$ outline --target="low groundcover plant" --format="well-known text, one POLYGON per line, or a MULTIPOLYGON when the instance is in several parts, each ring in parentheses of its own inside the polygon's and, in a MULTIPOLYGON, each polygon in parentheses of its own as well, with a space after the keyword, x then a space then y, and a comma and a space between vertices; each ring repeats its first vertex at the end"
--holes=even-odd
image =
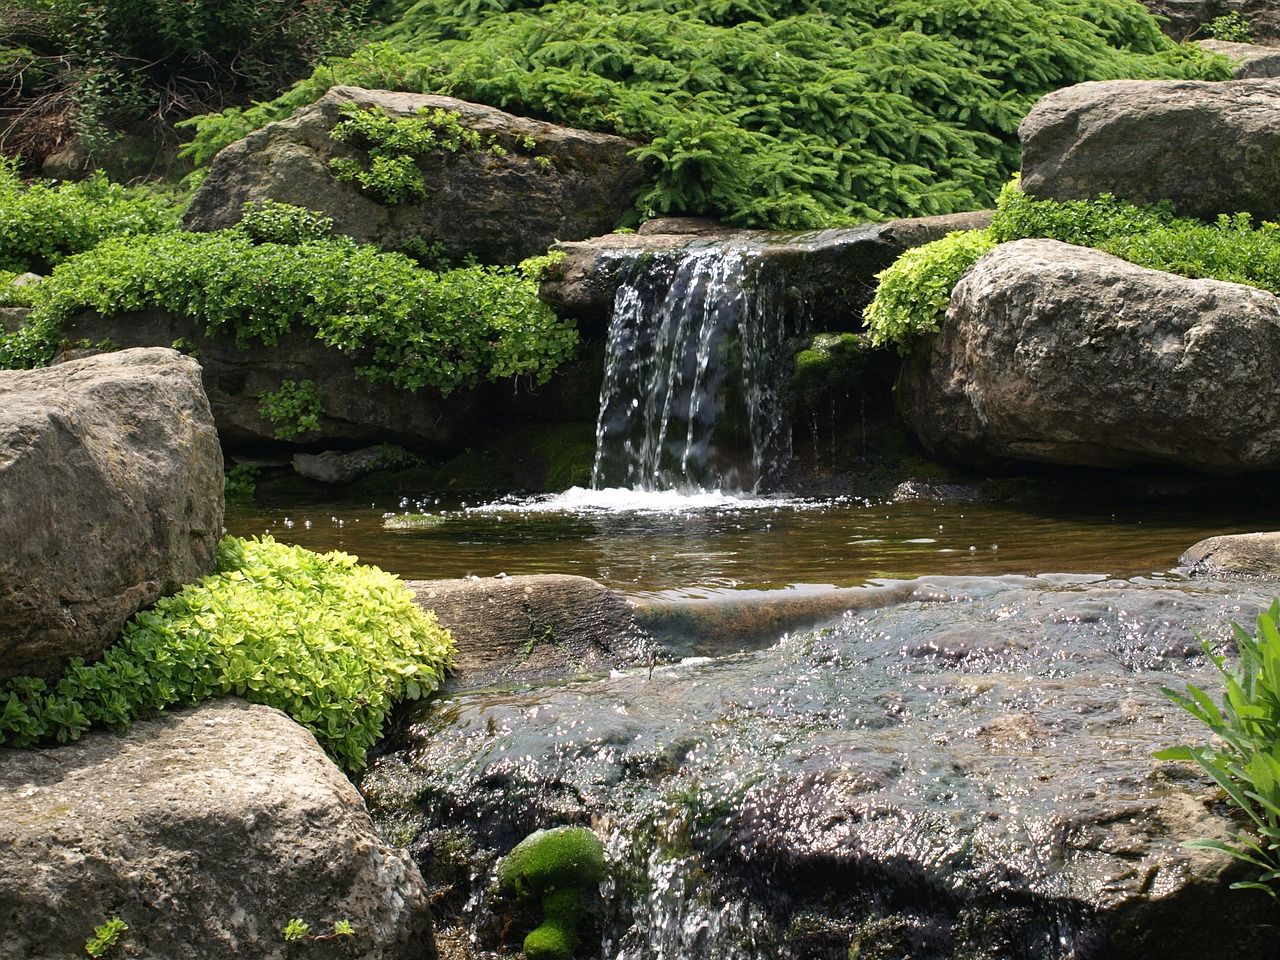
POLYGON ((96 664, 74 658, 58 680, 49 683, 36 677, 13 677, 0 690, 0 742, 19 747, 47 741, 68 742, 95 725, 120 729, 169 705, 193 705, 213 696, 231 694, 283 710, 314 733, 329 755, 348 772, 364 767, 367 749, 381 736, 385 719, 396 700, 422 698, 437 689, 452 658, 453 640, 429 612, 419 609, 397 578, 339 551, 323 555, 277 543, 271 537, 247 540, 227 536, 219 546, 216 572, 132 618, 120 638, 96 664))

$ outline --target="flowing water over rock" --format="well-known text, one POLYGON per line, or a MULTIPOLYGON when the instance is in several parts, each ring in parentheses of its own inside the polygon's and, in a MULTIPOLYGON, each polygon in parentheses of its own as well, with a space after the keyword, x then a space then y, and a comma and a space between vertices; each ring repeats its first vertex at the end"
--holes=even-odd
POLYGON ((796 318, 789 316, 781 272, 767 269, 747 251, 722 243, 662 253, 637 261, 616 294, 609 330, 605 376, 598 422, 594 488, 757 490, 770 484, 790 452, 790 429, 782 407, 784 345, 796 318))
MULTIPOLYGON (((1180 848, 1182 839, 1223 833, 1227 821, 1202 801, 1206 783, 1184 768, 1152 760, 1151 751, 1203 736, 1159 690, 1213 682, 1192 631, 1221 642, 1232 619, 1248 624, 1269 598, 1251 585, 1049 576, 927 579, 912 582, 906 601, 848 615, 817 631, 785 636, 768 649, 535 689, 469 692, 433 703, 416 714, 393 750, 373 762, 361 785, 376 817, 397 841, 408 844, 432 880, 452 889, 446 910, 486 887, 493 859, 536 828, 564 823, 592 824, 607 839, 615 873, 596 956, 626 960, 724 960, 730 958, 973 960, 1216 957, 1222 954, 1221 931, 1230 928, 1232 957, 1271 957, 1275 932, 1265 898, 1225 890, 1225 857, 1180 848)), ((479 942, 495 946, 511 908, 485 898, 479 942)))

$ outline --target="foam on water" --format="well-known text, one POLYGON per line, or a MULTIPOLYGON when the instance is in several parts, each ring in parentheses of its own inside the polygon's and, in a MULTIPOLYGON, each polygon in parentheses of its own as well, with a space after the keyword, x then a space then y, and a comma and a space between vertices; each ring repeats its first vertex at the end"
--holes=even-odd
POLYGON ((836 501, 792 498, 785 495, 762 496, 713 490, 648 490, 614 487, 599 489, 573 487, 561 493, 523 498, 509 497, 471 508, 471 512, 490 513, 555 514, 614 514, 679 515, 719 511, 751 511, 784 509, 790 511, 818 509, 833 505, 836 501))

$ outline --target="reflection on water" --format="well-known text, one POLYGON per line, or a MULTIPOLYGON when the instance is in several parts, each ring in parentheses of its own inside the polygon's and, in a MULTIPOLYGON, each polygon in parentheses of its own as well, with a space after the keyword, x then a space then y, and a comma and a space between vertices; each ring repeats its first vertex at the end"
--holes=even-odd
POLYGON ((1218 510, 1131 503, 1094 510, 1042 504, 944 504, 922 501, 875 503, 856 500, 743 499, 711 492, 687 498, 671 493, 572 490, 558 496, 484 503, 435 498, 395 498, 377 502, 227 506, 227 532, 242 536, 270 533, 278 540, 322 551, 340 549, 407 579, 552 573, 583 574, 629 594, 676 590, 769 589, 801 584, 855 586, 874 580, 942 574, 991 575, 1065 572, 1127 577, 1167 572, 1186 548, 1206 536, 1277 528, 1280 510, 1225 506, 1218 510), (387 515, 432 513, 440 522, 407 531, 384 528, 387 515))

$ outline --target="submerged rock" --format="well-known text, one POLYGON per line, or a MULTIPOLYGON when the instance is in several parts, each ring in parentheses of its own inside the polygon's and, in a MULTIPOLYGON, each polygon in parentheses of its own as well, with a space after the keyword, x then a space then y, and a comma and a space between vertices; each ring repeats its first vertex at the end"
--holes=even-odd
POLYGON ((621 138, 518 117, 493 108, 447 97, 338 87, 287 119, 272 123, 219 153, 185 213, 186 228, 197 231, 221 230, 240 221, 243 203, 268 199, 319 211, 333 219, 335 232, 391 249, 438 246, 438 257, 459 261, 470 254, 489 263, 513 263, 544 252, 555 239, 579 239, 611 230, 630 208, 641 183, 642 167, 627 154, 638 145, 621 138), (459 114, 459 124, 483 138, 479 149, 435 150, 415 160, 429 191, 423 201, 388 204, 336 178, 329 161, 362 155, 356 147, 331 139, 343 104, 351 104, 405 119, 426 108, 459 114))
POLYGON ((92 732, 76 743, 54 749, 0 751, 0 915, 4 925, 0 953, 3 960, 81 956, 94 929, 116 916, 128 925, 112 955, 174 960, 358 956, 372 960, 431 960, 436 956, 425 888, 412 860, 380 839, 354 787, 320 749, 313 736, 278 711, 231 698, 134 724, 127 733, 92 732), (336 921, 349 921, 353 935, 288 944, 281 931, 294 917, 308 923, 311 937, 331 934, 336 921))
POLYGON ((1280 124, 1280 79, 1252 79, 1224 82, 1123 80, 1083 83, 1050 93, 1038 101, 1020 125, 1023 191, 1036 199, 1078 200, 1106 193, 1138 204, 1171 199, 1180 215, 1214 220, 1219 214, 1250 213, 1258 220, 1280 220, 1280 124))
POLYGON ((1137 266, 1102 252, 1049 240, 1023 240, 1001 245, 980 259, 957 283, 942 331, 925 340, 907 361, 899 388, 906 418, 932 456, 978 467, 1015 460, 1108 467, 1170 462, 1208 473, 1234 474, 1280 467, 1280 411, 1270 399, 1280 387, 1280 298, 1256 288, 1213 280, 1192 280, 1137 266))
POLYGON ((1178 565, 1194 576, 1265 576, 1272 577, 1280 575, 1280 532, 1261 532, 1248 534, 1211 537, 1196 543, 1179 558, 1178 565))
MULTIPOLYGON (((1213 690, 1215 670, 1203 657, 1194 633, 1222 642, 1230 619, 1246 621, 1268 602, 1263 595, 1226 585, 1012 578, 918 580, 905 603, 848 615, 824 630, 788 636, 768 650, 522 692, 464 692, 422 709, 397 747, 378 759, 361 783, 376 818, 430 865, 467 840, 477 886, 486 885, 486 864, 539 826, 588 823, 605 834, 616 888, 607 905, 604 938, 610 957, 739 960, 762 957, 901 960, 1196 960, 1221 955, 1226 930, 1233 958, 1260 960, 1274 956, 1274 906, 1264 897, 1227 888, 1249 873, 1224 854, 1181 847, 1192 837, 1222 837, 1235 826, 1222 808, 1203 802, 1213 787, 1193 769, 1152 759, 1155 749, 1207 740, 1208 733, 1160 693, 1190 681, 1213 690)), ((501 941, 501 931, 480 924, 481 944, 501 941)))
POLYGON ((640 662, 648 656, 644 640, 633 623, 629 607, 617 594, 590 578, 564 575, 526 575, 522 576, 405 582, 419 606, 435 612, 440 624, 452 633, 458 649, 446 689, 454 690, 476 686, 547 681, 600 672, 640 662))
POLYGON ((0 371, 0 565, 0 679, 19 674, 55 675, 69 657, 98 658, 137 610, 211 572, 222 527, 222 455, 197 363, 168 348, 124 351, 32 371, 0 371))

